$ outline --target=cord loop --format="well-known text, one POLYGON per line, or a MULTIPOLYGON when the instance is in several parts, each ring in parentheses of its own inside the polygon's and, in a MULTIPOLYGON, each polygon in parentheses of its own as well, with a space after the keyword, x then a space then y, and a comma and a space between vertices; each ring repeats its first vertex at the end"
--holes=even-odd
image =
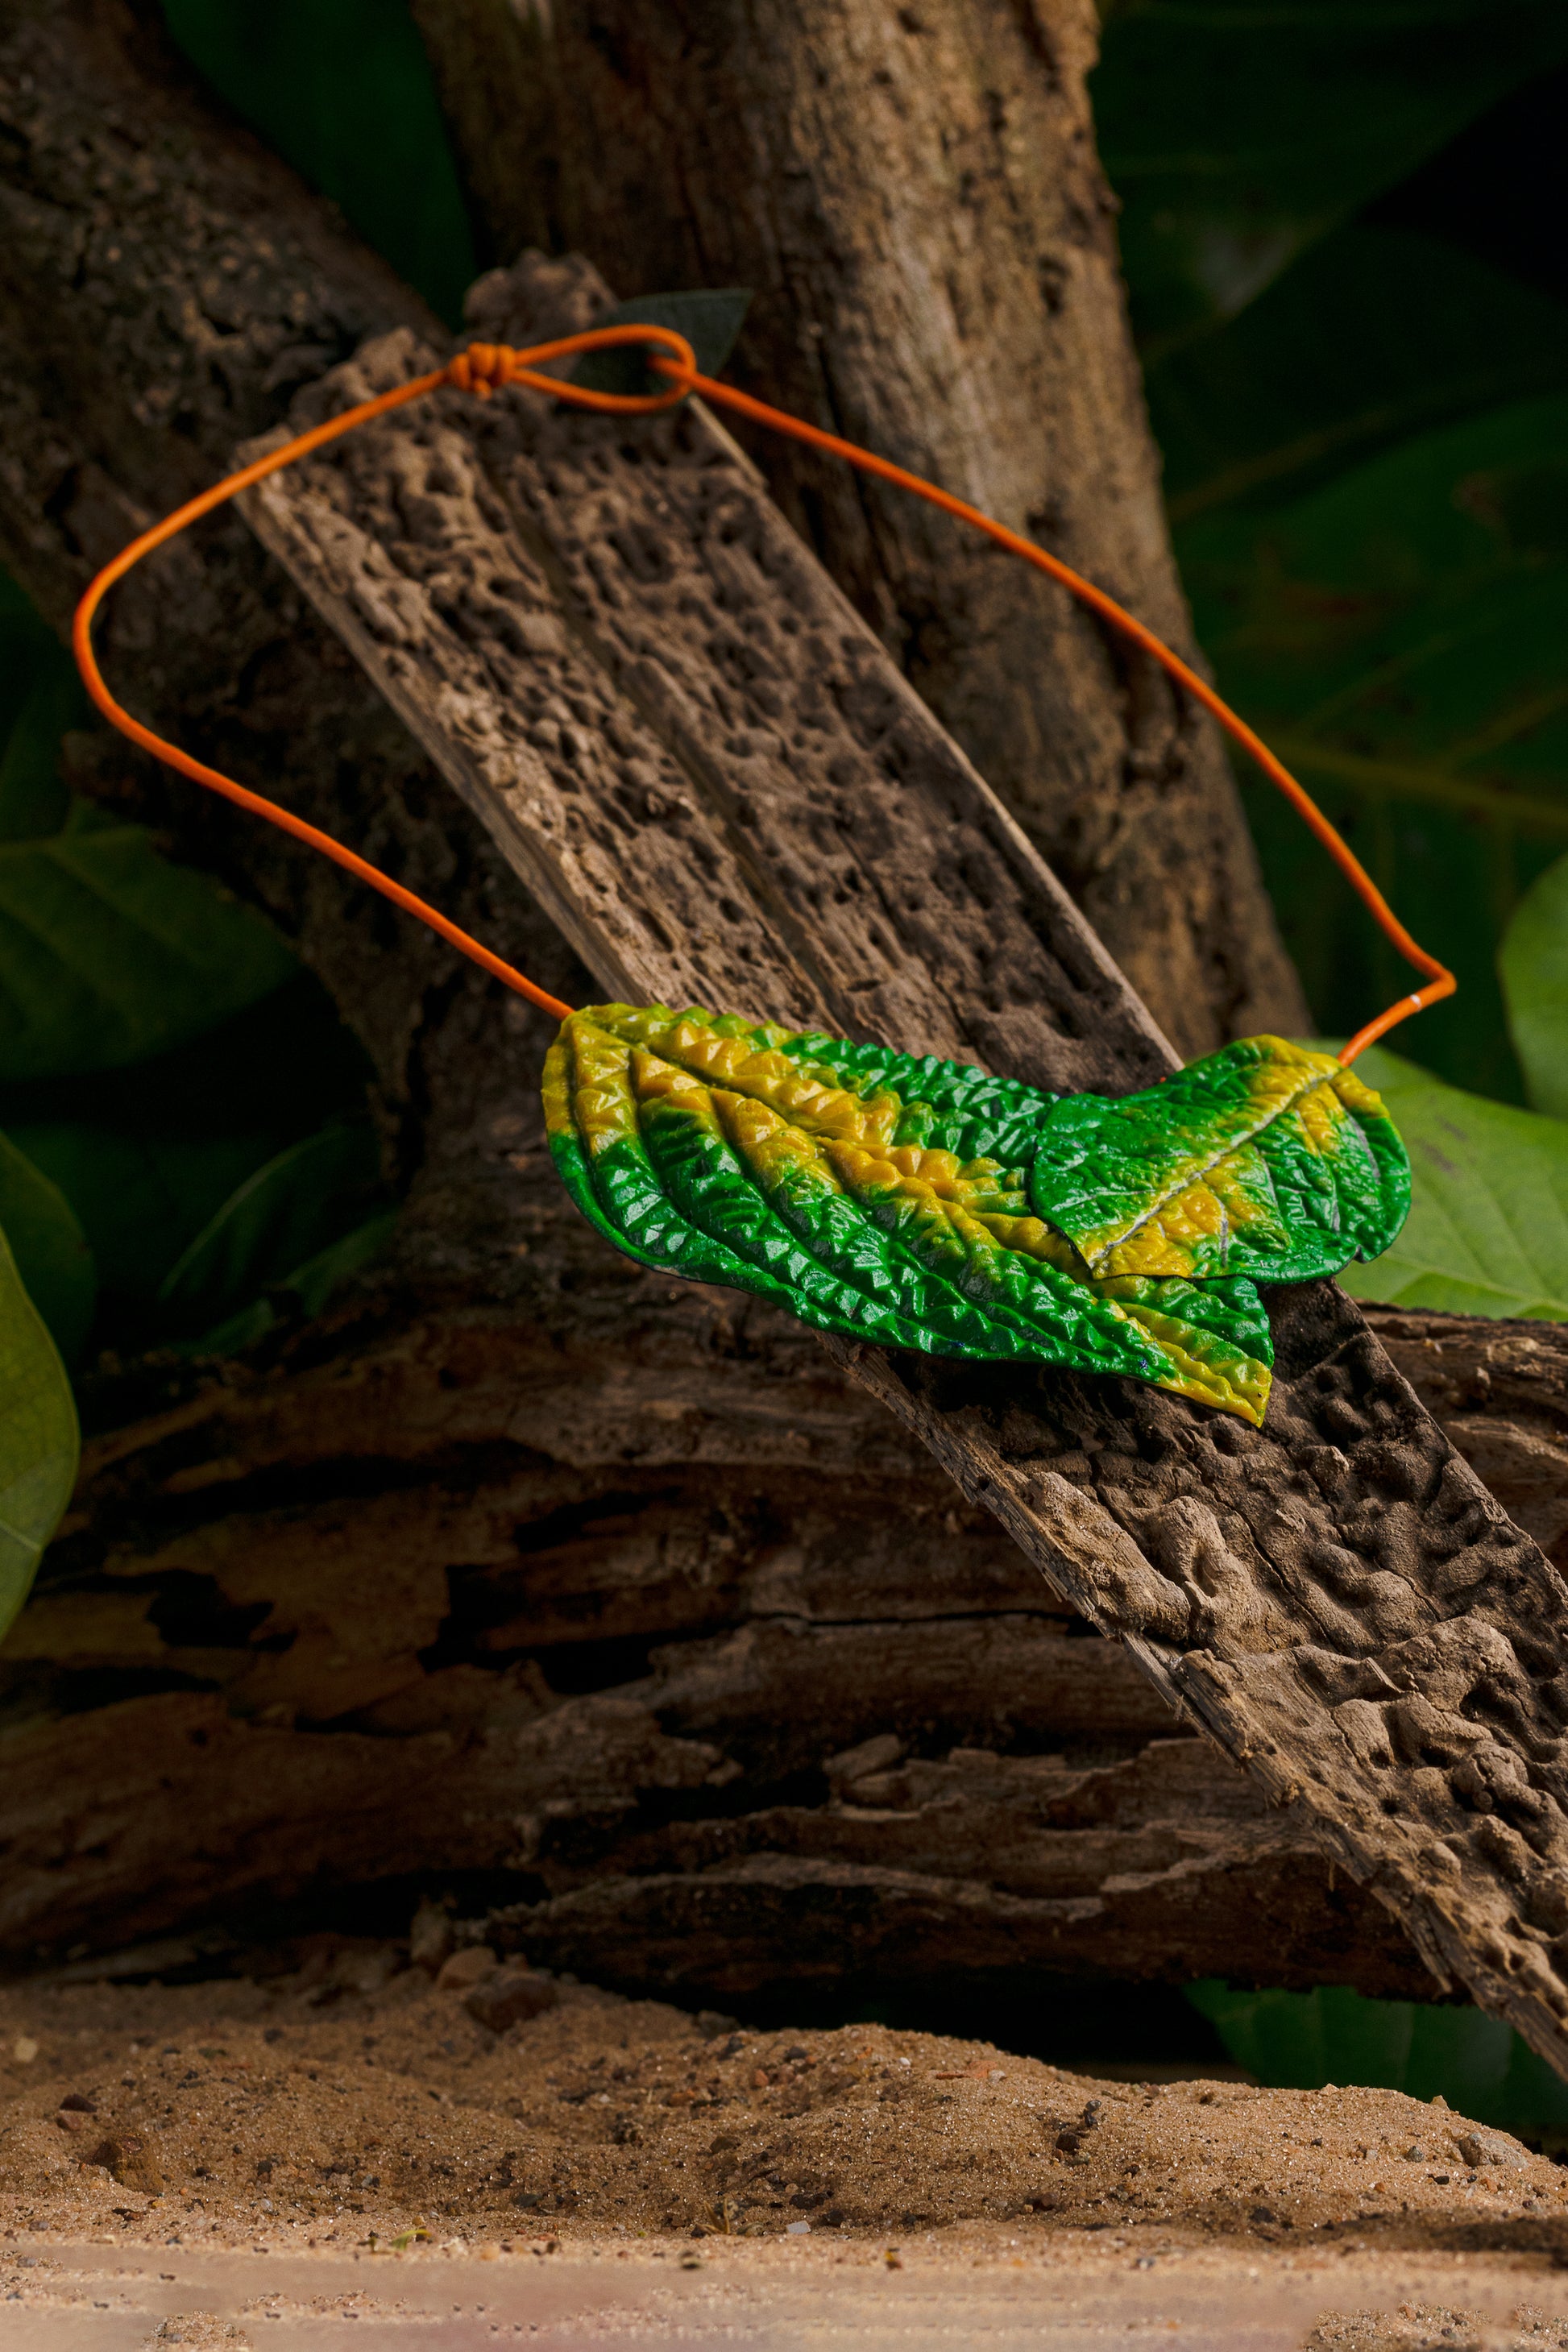
POLYGON ((91 582, 76 611, 71 641, 85 687, 99 709, 122 734, 177 772, 293 835, 423 921, 480 967, 559 1021, 572 1011, 440 913, 330 836, 166 741, 125 711, 103 681, 91 644, 91 621, 104 595, 141 558, 229 499, 359 425, 447 385, 486 399, 506 385, 519 385, 591 412, 646 416, 669 411, 693 393, 926 500, 1045 573, 1151 656, 1244 749, 1290 803, 1331 856, 1389 940, 1428 982, 1368 1024, 1340 1053, 1344 1065, 1394 1024, 1456 992, 1455 976, 1412 938, 1350 847, 1290 772, 1199 673, 1110 596, 1044 549, 931 482, 866 449, 701 373, 688 339, 660 324, 625 322, 579 332, 524 350, 475 341, 443 366, 341 414, 269 452, 196 497, 132 541, 91 582), (542 372, 552 362, 584 352, 644 345, 649 372, 668 379, 668 390, 652 394, 611 394, 542 372))

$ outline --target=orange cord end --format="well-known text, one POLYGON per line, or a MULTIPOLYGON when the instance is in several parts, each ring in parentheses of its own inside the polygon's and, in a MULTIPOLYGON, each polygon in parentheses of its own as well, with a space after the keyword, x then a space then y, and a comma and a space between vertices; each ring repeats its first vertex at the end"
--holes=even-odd
POLYGON ((672 329, 630 322, 576 333, 524 351, 475 342, 447 365, 342 413, 226 478, 132 541, 91 582, 75 614, 71 643, 84 683, 97 708, 120 732, 173 769, 308 844, 433 929, 493 977, 559 1021, 572 1011, 435 908, 325 833, 189 755, 135 719, 109 691, 93 652, 90 625, 103 597, 142 558, 238 493, 360 425, 438 389, 450 386, 486 399, 506 385, 521 385, 597 414, 651 415, 668 410, 694 393, 773 430, 838 457, 957 518, 1049 577, 1150 656, 1210 713, 1289 799, 1403 956, 1427 979, 1427 985, 1399 1000, 1352 1038, 1337 1058, 1345 1066, 1394 1025, 1456 992, 1456 977, 1411 937, 1344 840, 1290 772, 1201 676, 1110 596, 1036 544, 931 482, 862 448, 699 373, 690 343, 672 329), (670 379, 668 392, 635 395, 601 393, 542 373, 552 362, 589 351, 634 344, 649 350, 649 367, 670 379))

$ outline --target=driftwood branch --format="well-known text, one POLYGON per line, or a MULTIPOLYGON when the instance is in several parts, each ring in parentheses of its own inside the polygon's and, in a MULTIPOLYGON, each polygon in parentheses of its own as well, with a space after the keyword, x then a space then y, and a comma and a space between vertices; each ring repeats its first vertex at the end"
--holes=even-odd
MULTIPOLYGON (((1035 1968, 1173 1980, 1212 1972, 1420 1998, 1431 1980, 1392 1919, 1208 1744, 1186 1738, 1119 1646, 1063 1614, 1014 1546, 793 1324, 731 1299, 634 1276, 599 1251, 536 1164, 523 1279, 508 1307, 380 1295, 278 1343, 268 1359, 153 1392, 146 1372, 100 1393, 113 1427, 91 1445, 77 1515, 4 1656, 8 1716, 0 1947, 10 1957, 137 1939, 216 1920, 238 1934, 289 1900, 309 1917, 343 1888, 390 1879, 498 1908, 529 1951, 596 1979, 732 2000, 794 1979, 1035 1968)), ((1507 1503, 1568 1554, 1568 1334, 1382 1312, 1385 1341, 1453 1433, 1482 1433, 1507 1503)))

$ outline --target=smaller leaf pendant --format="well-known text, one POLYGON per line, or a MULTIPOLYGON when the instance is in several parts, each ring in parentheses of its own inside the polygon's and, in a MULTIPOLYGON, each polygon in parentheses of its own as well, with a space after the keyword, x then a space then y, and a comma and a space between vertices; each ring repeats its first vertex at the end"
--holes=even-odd
POLYGON ((1331 1059, 1268 1036, 1227 1045, 1152 1088, 1121 1099, 1053 1096, 970 1066, 690 1010, 610 1005, 580 1010, 563 1024, 545 1066, 544 1100, 553 1158, 578 1208, 622 1250, 655 1269, 757 1293, 822 1330, 934 1355, 1047 1364, 1142 1379, 1262 1424, 1273 1349, 1255 1279, 1303 1281, 1387 1247, 1409 1208, 1409 1161, 1379 1098, 1331 1059))

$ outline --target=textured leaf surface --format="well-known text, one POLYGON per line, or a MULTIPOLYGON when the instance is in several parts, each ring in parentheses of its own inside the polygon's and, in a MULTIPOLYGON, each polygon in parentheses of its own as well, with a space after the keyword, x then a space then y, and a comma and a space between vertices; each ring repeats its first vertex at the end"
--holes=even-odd
POLYGON ((46 838, 0 842, 0 1082, 52 1077, 121 1066, 196 1037, 281 984, 297 968, 286 947, 261 918, 226 898, 206 878, 160 857, 143 829, 113 822, 79 803, 62 830, 46 838))
POLYGON ((21 1280, 67 1364, 75 1363, 91 1324, 97 1292, 95 1260, 81 1226, 60 1190, 5 1137, 0 1134, 0 1229, 9 1244, 21 1280))
POLYGON ((1347 1270, 1343 1285, 1356 1296, 1415 1307, 1475 1315, 1568 1320, 1568 1123, 1464 1093, 1384 1049, 1373 1047, 1357 1063, 1385 1097, 1408 1148, 1413 1173, 1413 1208, 1404 1231, 1376 1265, 1347 1270))
POLYGON ((1537 879, 1516 909, 1500 946, 1499 962, 1510 1030, 1524 1076, 1528 1099, 1534 1111, 1568 1119, 1568 856, 1563 856, 1537 879))
POLYGON ((0 1635, 8 1628, 28 1591, 44 1548, 62 1515, 74 1485, 79 1448, 78 1425, 68 1375, 40 1316, 23 1286, 8 1246, 0 1235, 0 1635))
POLYGON ((647 1265, 763 1295, 822 1328, 935 1354, 1055 1364, 1141 1378, 1260 1422, 1268 1395, 1271 1342, 1248 1267, 1338 1265, 1371 1233, 1374 1212, 1397 1223, 1403 1158, 1376 1102, 1328 1060, 1271 1040, 1215 1056, 1163 1087, 1120 1103, 1056 1097, 958 1065, 692 1011, 610 1005, 578 1012, 564 1024, 547 1064, 545 1102, 553 1153, 574 1199, 601 1231, 647 1265), (1274 1222, 1242 1265, 1226 1216, 1246 1190, 1254 1226, 1274 1222), (1388 1173, 1367 1140, 1378 1132, 1388 1173))
POLYGON ((1275 1037, 1233 1043, 1146 1092, 1111 1102, 1089 1095, 1062 1098, 1047 1113, 1030 1173, 1030 1197, 1038 1213, 1072 1240, 1093 1273, 1203 1277, 1218 1273, 1298 1281, 1337 1271, 1353 1255, 1376 1256, 1398 1231, 1408 1207, 1408 1174, 1397 1135, 1374 1093, 1331 1058, 1275 1037))

